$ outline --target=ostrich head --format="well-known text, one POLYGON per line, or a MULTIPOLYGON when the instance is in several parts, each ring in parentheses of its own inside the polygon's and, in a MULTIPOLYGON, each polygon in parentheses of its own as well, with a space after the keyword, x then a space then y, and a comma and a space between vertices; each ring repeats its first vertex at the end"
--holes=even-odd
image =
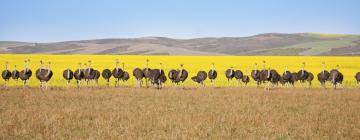
POLYGON ((183 64, 180 64, 180 71, 184 70, 183 69, 183 64))
POLYGON ((122 68, 125 72, 124 66, 124 62, 122 62, 122 68))

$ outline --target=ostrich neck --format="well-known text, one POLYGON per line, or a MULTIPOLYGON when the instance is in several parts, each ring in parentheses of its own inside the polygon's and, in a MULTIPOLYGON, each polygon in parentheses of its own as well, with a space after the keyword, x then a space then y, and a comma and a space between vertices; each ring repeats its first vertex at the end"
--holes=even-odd
POLYGON ((68 68, 67 72, 67 76, 69 79, 70 75, 70 70, 68 68))
POLYGON ((51 70, 49 65, 47 69, 48 69, 46 76, 46 77, 49 76, 51 70))
POLYGON ((232 75, 233 70, 231 68, 230 71, 230 75, 232 75))

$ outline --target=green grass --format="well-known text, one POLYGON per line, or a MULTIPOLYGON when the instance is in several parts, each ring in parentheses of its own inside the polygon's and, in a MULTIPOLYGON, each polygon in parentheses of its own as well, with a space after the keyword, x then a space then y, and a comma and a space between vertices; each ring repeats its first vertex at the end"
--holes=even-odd
POLYGON ((304 51, 299 54, 301 55, 317 55, 321 54, 325 52, 331 51, 331 49, 335 48, 339 48, 347 46, 352 45, 354 40, 355 41, 360 40, 360 36, 345 36, 347 37, 342 37, 336 40, 331 40, 314 42, 298 44, 285 47, 284 48, 284 49, 293 48, 311 48, 308 50, 304 51))

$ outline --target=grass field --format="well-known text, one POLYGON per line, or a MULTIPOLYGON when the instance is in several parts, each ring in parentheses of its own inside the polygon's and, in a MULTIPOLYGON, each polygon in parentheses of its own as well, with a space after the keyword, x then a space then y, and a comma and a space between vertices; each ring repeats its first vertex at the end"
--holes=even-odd
MULTIPOLYGON (((106 68, 113 69, 115 66, 115 60, 119 59, 121 63, 125 62, 125 70, 129 72, 132 77, 132 70, 136 67, 144 68, 146 65, 146 59, 150 60, 149 66, 152 68, 159 68, 159 62, 163 63, 163 67, 166 73, 173 68, 179 68, 179 64, 184 64, 184 68, 189 71, 189 76, 194 76, 200 70, 209 71, 213 62, 214 62, 219 75, 215 83, 216 86, 227 86, 227 81, 223 72, 231 66, 235 69, 239 69, 248 74, 254 69, 254 63, 259 63, 258 68, 263 69, 262 62, 265 59, 267 63, 266 67, 276 68, 280 74, 283 72, 286 65, 288 66, 290 71, 297 71, 301 69, 301 63, 304 62, 306 63, 305 69, 311 72, 315 75, 322 70, 321 62, 326 62, 328 71, 329 70, 340 64, 340 70, 344 75, 344 87, 356 87, 354 76, 356 72, 360 71, 360 57, 334 57, 312 56, 151 56, 129 55, 12 55, 2 54, 0 57, 1 70, 5 69, 5 61, 8 61, 10 70, 14 69, 14 65, 17 65, 18 69, 23 69, 24 61, 26 59, 30 59, 31 68, 34 72, 39 66, 39 60, 50 61, 52 63, 51 67, 54 73, 54 75, 50 82, 50 86, 64 86, 66 82, 62 79, 62 73, 66 68, 77 69, 79 62, 86 63, 89 59, 93 62, 92 67, 101 71, 106 68)), ((39 82, 33 75, 30 80, 30 86, 38 86, 39 82)), ((21 81, 10 80, 9 85, 22 85, 21 81)), ((129 81, 124 84, 131 86, 135 84, 135 79, 131 77, 129 81)), ((195 86, 194 82, 189 79, 184 84, 188 86, 195 86)), ((319 83, 315 78, 313 82, 315 87, 319 87, 319 83)), ((100 85, 103 86, 106 82, 100 77, 100 85)), ((251 81, 249 86, 253 86, 255 85, 253 81, 251 81)), ((111 79, 111 85, 114 85, 114 79, 111 79)), ((209 85, 210 81, 206 79, 206 84, 209 85)), ((0 84, 4 84, 4 81, 0 79, 0 84)), ((75 86, 76 81, 72 81, 72 85, 75 86)), ((172 84, 168 81, 167 83, 168 86, 172 84)), ((235 81, 231 84, 238 85, 235 81)))
POLYGON ((360 139, 360 89, 341 89, 337 90, 325 89, 274 89, 267 91, 256 88, 203 88, 181 89, 166 88, 162 90, 133 88, 105 89, 71 89, 55 88, 43 91, 37 88, 25 90, 21 88, 12 88, 8 89, 1 89, 0 100, 0 139, 360 139))

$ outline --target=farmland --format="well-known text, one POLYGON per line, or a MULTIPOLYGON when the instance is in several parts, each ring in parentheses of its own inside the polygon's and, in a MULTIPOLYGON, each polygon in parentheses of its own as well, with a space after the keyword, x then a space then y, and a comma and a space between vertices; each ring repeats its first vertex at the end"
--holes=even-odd
MULTIPOLYGON (((125 63, 125 69, 132 77, 132 70, 137 67, 144 68, 146 65, 146 59, 150 59, 149 66, 151 68, 159 68, 159 63, 163 63, 163 68, 167 74, 168 70, 180 68, 180 64, 184 64, 184 68, 189 72, 189 76, 194 76, 200 70, 208 71, 211 67, 211 63, 215 63, 215 67, 219 74, 218 78, 216 79, 215 86, 220 87, 227 86, 227 81, 224 75, 225 70, 232 66, 236 69, 242 70, 245 74, 250 75, 251 70, 254 69, 254 63, 258 63, 258 68, 262 70, 262 60, 266 60, 266 68, 274 68, 281 74, 287 65, 291 72, 300 70, 302 61, 306 63, 305 69, 311 72, 315 75, 322 70, 322 62, 326 62, 326 69, 329 70, 335 68, 337 64, 341 67, 339 69, 344 75, 343 87, 352 88, 356 86, 354 76, 356 72, 360 71, 360 57, 338 56, 340 57, 318 56, 155 56, 133 55, 37 55, 29 54, 25 55, 15 54, 2 54, 0 57, 1 70, 5 69, 4 63, 8 61, 10 70, 14 70, 14 65, 17 65, 17 70, 23 70, 24 59, 30 59, 30 67, 34 72, 40 65, 39 61, 42 60, 46 62, 51 61, 51 68, 54 73, 53 78, 49 81, 50 86, 59 87, 63 86, 67 83, 62 77, 63 70, 70 68, 75 71, 78 67, 78 63, 87 63, 88 60, 92 60, 92 67, 101 71, 106 68, 113 69, 115 66, 115 60, 120 59, 120 69, 121 67, 121 63, 125 63)), ((127 86, 134 86, 135 82, 135 78, 131 77, 130 80, 121 84, 127 86)), ((38 86, 39 82, 33 75, 30 80, 30 86, 38 86)), ((185 81, 185 85, 191 87, 197 86, 194 82, 189 79, 185 81)), ((22 85, 21 81, 10 80, 9 86, 22 85)), ((315 76, 314 82, 314 87, 319 87, 320 85, 315 76)), ((100 76, 99 85, 104 86, 105 82, 100 76)), ((249 87, 254 87, 255 85, 254 81, 250 81, 249 87)), ((237 83, 234 79, 231 85, 237 87, 237 83)), ((168 80, 165 85, 170 87, 171 83, 168 80)), ((70 85, 75 86, 76 82, 73 80, 70 85)), ((210 81, 206 80, 205 85, 210 85, 210 81)), ((114 79, 111 79, 111 87, 114 83, 114 79)), ((5 82, 1 79, 0 83, 1 85, 5 82)))
POLYGON ((0 139, 360 139, 360 98, 359 89, 341 89, 337 90, 327 89, 307 89, 303 88, 289 89, 284 88, 267 91, 257 88, 241 88, 237 87, 223 88, 190 88, 182 89, 166 88, 162 90, 138 88, 99 89, 93 88, 77 90, 78 89, 55 88, 43 91, 36 87, 27 90, 12 87, 7 89, 2 89, 0 96, 0 139))

